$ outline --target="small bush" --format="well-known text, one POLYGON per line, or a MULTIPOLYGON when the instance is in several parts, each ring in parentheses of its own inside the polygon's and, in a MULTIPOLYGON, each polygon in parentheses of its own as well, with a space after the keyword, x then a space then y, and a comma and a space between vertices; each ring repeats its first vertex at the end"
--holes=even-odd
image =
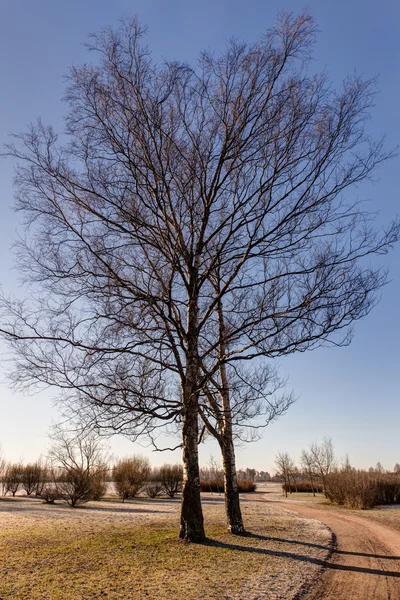
POLYGON ((58 497, 62 499, 70 506, 74 508, 93 499, 92 484, 91 478, 88 472, 84 469, 79 468, 73 469, 69 468, 60 470, 60 473, 54 482, 58 497))
POLYGON ((240 480, 239 479, 238 484, 239 493, 251 493, 256 491, 256 487, 257 487, 255 482, 251 480, 240 480))
POLYGON ((223 480, 215 479, 209 479, 207 480, 205 479, 200 481, 200 487, 202 492, 223 493, 224 491, 224 484, 223 480))
POLYGON ((38 495, 42 486, 46 481, 48 477, 47 469, 43 465, 38 462, 24 465, 22 472, 21 486, 29 497, 33 494, 38 495))
POLYGON ((129 498, 134 498, 143 488, 148 479, 150 472, 150 464, 147 458, 140 456, 134 456, 130 458, 120 460, 113 469, 113 478, 116 491, 123 501, 129 498))
POLYGON ((42 485, 40 490, 37 494, 37 496, 43 499, 44 503, 51 504, 55 504, 56 500, 60 499, 59 491, 55 483, 51 482, 47 482, 42 485))
POLYGON ((102 499, 105 495, 107 490, 107 474, 108 468, 106 466, 96 468, 95 472, 91 474, 91 482, 92 500, 98 501, 102 499))
POLYGON ((161 494, 163 490, 163 487, 160 481, 151 481, 146 484, 145 489, 146 494, 151 498, 155 498, 161 494))
MULTIPOLYGON (((54 494, 55 499, 62 499, 70 506, 74 508, 86 503, 91 500, 99 500, 105 494, 106 488, 105 477, 106 467, 94 467, 90 470, 78 467, 74 468, 70 467, 59 468, 53 476, 53 480, 49 486, 45 489, 45 493, 51 498, 54 494)), ((40 497, 43 497, 43 492, 40 497)))
POLYGON ((182 490, 183 472, 183 468, 181 464, 169 465, 171 464, 164 464, 159 471, 159 475, 163 490, 170 498, 174 498, 174 496, 182 490))
POLYGON ((318 483, 313 483, 312 485, 310 481, 302 481, 296 483, 296 486, 292 483, 288 484, 287 483, 282 485, 283 492, 294 493, 292 492, 307 493, 323 493, 323 486, 318 483))
POLYGON ((22 463, 11 463, 6 465, 3 479, 3 484, 4 494, 6 495, 9 493, 14 497, 18 491, 22 486, 23 477, 24 469, 22 463))
MULTIPOLYGON (((221 480, 201 480, 200 485, 202 493, 203 492, 224 493, 224 482, 221 480)), ((250 493, 255 492, 256 488, 256 483, 250 480, 238 480, 238 487, 239 493, 250 493)))

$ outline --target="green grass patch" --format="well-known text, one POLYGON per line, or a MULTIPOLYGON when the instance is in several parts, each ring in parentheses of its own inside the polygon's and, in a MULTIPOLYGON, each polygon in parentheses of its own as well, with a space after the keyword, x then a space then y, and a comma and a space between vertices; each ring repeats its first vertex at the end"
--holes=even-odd
POLYGON ((224 526, 212 526, 207 533, 218 545, 212 542, 200 545, 187 544, 177 539, 177 529, 175 525, 128 526, 124 524, 88 533, 72 526, 68 531, 56 522, 50 528, 48 524, 22 530, 13 530, 0 537, 0 598, 58 599, 135 598, 158 598, 190 599, 223 597, 234 590, 248 577, 257 573, 265 564, 265 556, 247 552, 223 545, 234 542, 254 544, 254 540, 236 539, 226 533, 224 526))

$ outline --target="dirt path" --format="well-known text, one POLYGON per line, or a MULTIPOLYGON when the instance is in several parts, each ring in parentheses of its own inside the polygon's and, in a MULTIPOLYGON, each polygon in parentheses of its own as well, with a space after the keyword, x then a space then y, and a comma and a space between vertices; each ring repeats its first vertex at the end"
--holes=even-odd
POLYGON ((302 600, 400 600, 400 533, 390 528, 370 520, 350 514, 346 514, 298 504, 283 502, 273 502, 283 508, 292 510, 302 515, 316 519, 326 524, 333 531, 335 539, 335 547, 318 584, 304 596, 302 600))

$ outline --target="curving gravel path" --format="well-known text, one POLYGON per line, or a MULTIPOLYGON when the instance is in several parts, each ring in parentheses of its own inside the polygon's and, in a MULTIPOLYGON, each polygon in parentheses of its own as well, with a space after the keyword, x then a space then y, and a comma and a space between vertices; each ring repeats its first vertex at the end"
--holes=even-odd
POLYGON ((400 600, 400 532, 366 518, 338 511, 328 510, 302 504, 275 501, 265 498, 267 502, 309 518, 316 519, 327 525, 334 532, 335 544, 331 556, 324 564, 325 568, 319 581, 303 596, 301 600, 400 600))

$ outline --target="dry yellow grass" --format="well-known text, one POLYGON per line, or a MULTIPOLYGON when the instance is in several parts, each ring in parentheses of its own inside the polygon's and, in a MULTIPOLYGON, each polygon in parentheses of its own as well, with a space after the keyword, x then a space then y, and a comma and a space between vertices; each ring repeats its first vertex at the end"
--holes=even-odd
POLYGON ((364 511, 355 511, 361 516, 366 517, 374 520, 382 524, 390 527, 400 532, 400 507, 398 506, 392 508, 389 506, 385 507, 377 507, 373 509, 364 511))
POLYGON ((34 500, 0 501, 0 598, 64 600, 90 600, 100 598, 156 598, 160 600, 193 600, 254 598, 291 599, 301 587, 311 581, 322 567, 317 563, 327 555, 330 538, 328 531, 317 522, 296 517, 260 502, 245 502, 243 506, 249 537, 232 537, 225 532, 223 506, 220 497, 205 501, 204 508, 209 543, 199 545, 185 544, 177 539, 179 504, 175 502, 138 500, 124 505, 109 502, 92 504, 89 508, 75 509, 45 506, 34 500))

